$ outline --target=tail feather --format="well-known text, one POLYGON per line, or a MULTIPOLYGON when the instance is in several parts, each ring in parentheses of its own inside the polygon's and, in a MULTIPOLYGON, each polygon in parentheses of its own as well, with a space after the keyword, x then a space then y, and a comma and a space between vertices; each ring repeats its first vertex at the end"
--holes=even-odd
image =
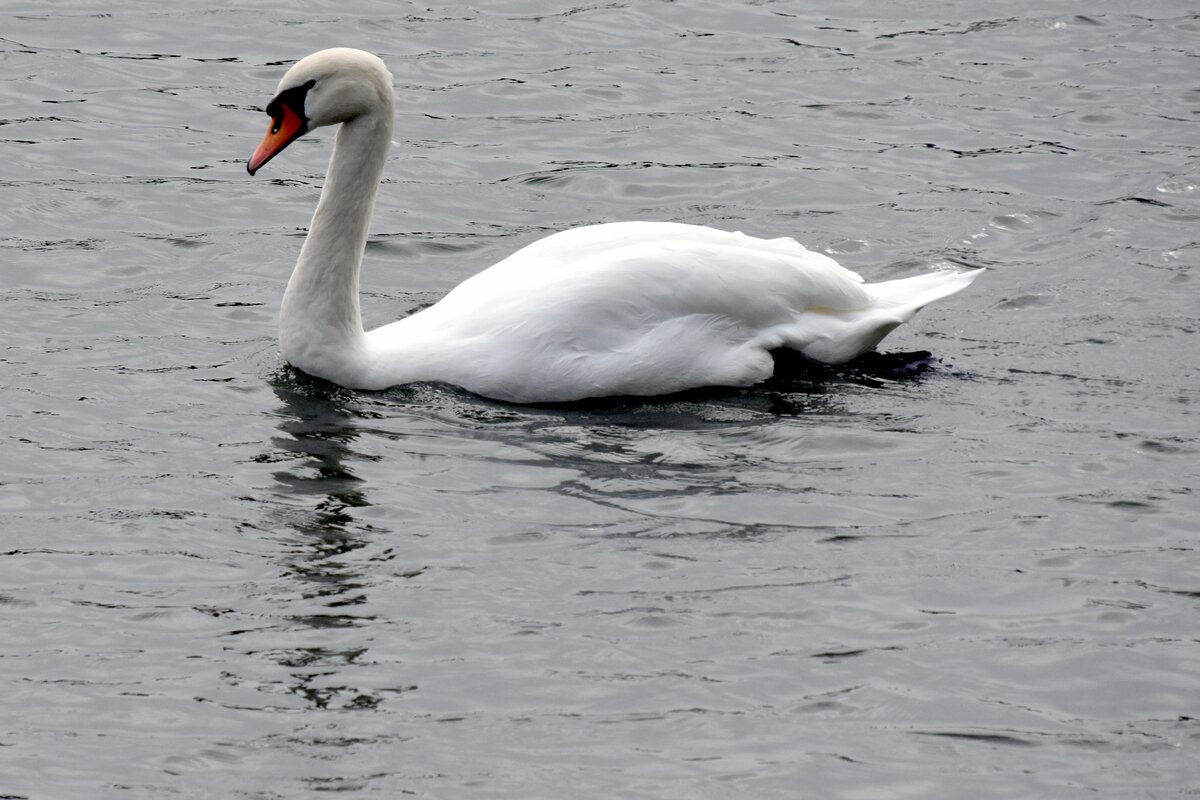
POLYGON ((843 363, 873 350, 886 335, 911 318, 925 305, 960 291, 974 281, 984 269, 965 272, 946 270, 895 280, 862 285, 874 301, 867 308, 854 311, 830 312, 808 316, 803 323, 794 325, 783 331, 783 344, 815 360, 831 364, 843 363))
POLYGON ((864 285, 864 287, 877 301, 879 306, 906 311, 911 315, 926 305, 955 293, 967 287, 985 270, 981 268, 964 272, 945 270, 894 280, 864 285))

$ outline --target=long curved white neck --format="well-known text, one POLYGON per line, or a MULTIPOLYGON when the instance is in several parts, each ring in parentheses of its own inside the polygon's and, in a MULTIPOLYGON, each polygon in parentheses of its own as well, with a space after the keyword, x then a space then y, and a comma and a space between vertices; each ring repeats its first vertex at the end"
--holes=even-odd
POLYGON ((285 360, 304 371, 339 383, 339 370, 350 369, 364 357, 365 341, 359 305, 359 274, 372 213, 391 140, 394 110, 389 93, 385 101, 366 114, 347 120, 338 130, 323 189, 306 238, 283 299, 280 316, 280 347, 285 360))

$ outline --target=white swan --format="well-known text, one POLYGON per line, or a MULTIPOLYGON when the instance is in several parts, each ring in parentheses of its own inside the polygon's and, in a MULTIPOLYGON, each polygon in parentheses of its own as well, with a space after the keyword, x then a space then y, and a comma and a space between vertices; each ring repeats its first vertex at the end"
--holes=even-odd
POLYGON ((874 284, 788 238, 765 240, 705 227, 663 222, 625 222, 574 228, 539 240, 459 285, 437 304, 396 322, 364 333, 359 306, 359 272, 370 220, 393 130, 394 100, 390 74, 381 59, 362 51, 337 47, 307 56, 287 71, 267 109, 272 127, 249 161, 250 175, 311 128, 340 123, 324 189, 282 302, 280 341, 283 358, 302 371, 350 388, 373 390, 414 382, 445 382, 491 398, 518 403, 567 401, 609 395, 655 395, 714 385, 745 386, 770 378, 774 365, 770 350, 787 346, 821 362, 840 363, 872 350, 883 337, 926 304, 967 287, 980 271, 945 271, 874 284))

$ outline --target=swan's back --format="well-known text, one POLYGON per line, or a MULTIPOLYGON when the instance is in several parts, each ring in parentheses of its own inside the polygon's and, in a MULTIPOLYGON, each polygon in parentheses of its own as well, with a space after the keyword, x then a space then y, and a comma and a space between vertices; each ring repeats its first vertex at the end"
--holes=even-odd
POLYGON ((439 303, 413 316, 371 332, 367 338, 380 355, 371 360, 384 367, 373 381, 380 387, 413 380, 442 380, 491 397, 519 402, 566 401, 596 396, 665 394, 705 385, 750 385, 771 376, 773 348, 790 347, 818 360, 837 363, 871 350, 883 336, 931 300, 962 288, 974 277, 971 273, 934 273, 908 292, 900 281, 881 285, 889 290, 875 293, 858 275, 788 239, 765 240, 709 228, 672 223, 631 222, 576 228, 546 237, 460 284, 439 303), (385 369, 388 363, 404 364, 402 381, 385 369), (425 374, 412 378, 413 361, 425 361, 425 374))

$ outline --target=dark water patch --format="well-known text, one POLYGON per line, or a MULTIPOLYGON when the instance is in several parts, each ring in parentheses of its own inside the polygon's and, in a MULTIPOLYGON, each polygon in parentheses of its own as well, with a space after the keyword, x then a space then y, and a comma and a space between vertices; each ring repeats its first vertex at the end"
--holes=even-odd
POLYGON ((103 248, 103 242, 98 239, 77 239, 43 240, 37 241, 9 238, 0 240, 0 248, 9 248, 31 252, 44 252, 62 250, 97 250, 103 248))
POLYGON ((1040 743, 1030 738, 1013 734, 1004 733, 963 731, 914 731, 915 735, 950 739, 988 745, 996 745, 1020 747, 1034 747, 1040 743))
MULTIPOLYGON (((811 658, 820 659, 828 663, 833 663, 842 660, 861 657, 872 652, 872 649, 845 649, 841 650, 831 650, 809 654, 811 658)), ((888 647, 881 650, 899 650, 899 647, 888 647)))
POLYGON ((1134 581, 1140 587, 1167 594, 1190 598, 1200 598, 1200 589, 1190 590, 1192 589, 1179 589, 1153 585, 1144 581, 1134 581))

